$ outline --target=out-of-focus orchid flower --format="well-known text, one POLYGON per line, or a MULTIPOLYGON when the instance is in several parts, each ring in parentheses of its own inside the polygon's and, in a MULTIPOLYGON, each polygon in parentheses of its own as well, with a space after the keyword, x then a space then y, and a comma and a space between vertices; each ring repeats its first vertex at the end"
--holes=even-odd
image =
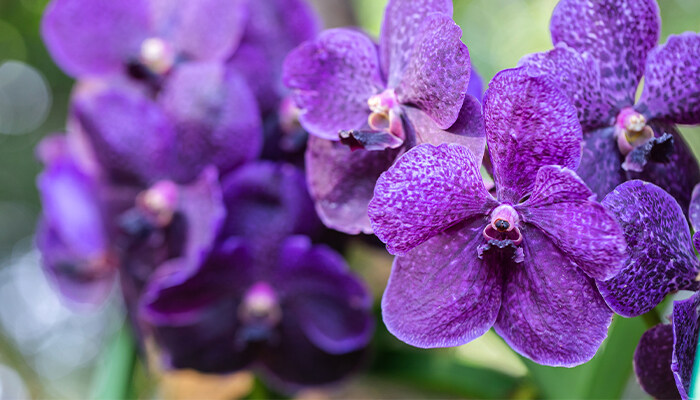
POLYGON ((232 55, 241 40, 248 14, 245 0, 52 0, 47 8, 42 21, 42 36, 54 59, 64 71, 75 78, 96 77, 111 77, 125 74, 133 78, 157 83, 162 75, 170 72, 173 67, 185 61, 223 61, 232 55))

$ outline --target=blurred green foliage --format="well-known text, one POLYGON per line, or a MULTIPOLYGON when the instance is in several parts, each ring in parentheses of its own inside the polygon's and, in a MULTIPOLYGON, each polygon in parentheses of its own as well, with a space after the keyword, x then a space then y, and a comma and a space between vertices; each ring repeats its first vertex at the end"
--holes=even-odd
POLYGON ((34 147, 42 137, 51 132, 59 132, 64 130, 68 97, 73 81, 67 77, 55 66, 44 47, 39 34, 39 21, 47 0, 0 0, 0 65, 8 60, 19 60, 36 68, 44 77, 48 83, 53 96, 53 103, 49 116, 41 126, 32 132, 19 135, 8 135, 0 134, 0 227, 0 256, 7 255, 17 241, 33 233, 39 208, 38 197, 35 185, 35 179, 40 167, 34 156, 34 147))

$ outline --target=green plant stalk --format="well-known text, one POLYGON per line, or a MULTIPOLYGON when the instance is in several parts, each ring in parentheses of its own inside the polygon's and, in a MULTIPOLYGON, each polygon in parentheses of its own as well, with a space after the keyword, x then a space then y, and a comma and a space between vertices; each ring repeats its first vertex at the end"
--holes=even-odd
POLYGON ((700 343, 697 343, 693 368, 691 383, 688 394, 690 399, 700 399, 700 384, 698 384, 700 379, 700 343))
POLYGON ((131 399, 135 395, 132 391, 133 376, 137 361, 137 352, 132 334, 128 323, 125 323, 105 349, 94 376, 90 398, 96 400, 112 400, 131 399))

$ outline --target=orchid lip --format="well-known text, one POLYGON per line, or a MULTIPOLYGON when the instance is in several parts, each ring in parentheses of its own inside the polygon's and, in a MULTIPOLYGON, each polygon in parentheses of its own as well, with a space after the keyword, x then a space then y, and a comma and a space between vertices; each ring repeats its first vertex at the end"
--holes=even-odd
POLYGON ((483 231, 483 235, 486 240, 511 240, 515 245, 519 245, 523 239, 522 235, 518 226, 520 221, 517 211, 510 204, 502 204, 494 209, 491 214, 491 223, 485 227, 483 231))
POLYGON ((618 147, 622 155, 628 155, 633 149, 642 145, 654 137, 653 130, 647 124, 646 118, 641 114, 630 107, 627 107, 618 114, 615 125, 615 135, 617 139, 618 147))
POLYGON ((368 125, 372 130, 380 132, 387 132, 404 141, 405 136, 402 119, 402 111, 397 97, 393 89, 386 89, 386 90, 369 98, 367 103, 371 111, 368 117, 368 125))

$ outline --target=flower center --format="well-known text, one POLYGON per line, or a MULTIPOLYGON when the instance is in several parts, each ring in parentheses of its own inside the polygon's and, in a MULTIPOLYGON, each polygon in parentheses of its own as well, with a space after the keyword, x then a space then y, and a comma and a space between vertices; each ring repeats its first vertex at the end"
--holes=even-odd
POLYGON ((277 295, 273 288, 266 282, 260 281, 251 286, 245 294, 238 310, 238 316, 244 327, 240 332, 239 340, 246 342, 258 342, 267 340, 271 338, 273 334, 272 329, 280 322, 282 315, 281 309, 277 295))
POLYGON ((142 42, 139 57, 139 61, 151 71, 157 74, 163 74, 169 71, 175 63, 175 53, 171 45, 163 39, 156 37, 146 39, 142 42))
POLYGON ((483 232, 484 238, 488 240, 499 240, 497 241, 509 240, 513 242, 513 244, 518 245, 521 243, 523 238, 518 227, 520 220, 518 213, 511 205, 503 204, 493 210, 491 214, 491 220, 490 224, 486 226, 483 232))
POLYGON ((390 133, 400 139, 405 139, 401 117, 401 111, 400 104, 393 89, 388 89, 380 93, 369 98, 368 105, 372 112, 368 118, 368 123, 371 129, 375 131, 386 132, 390 133))
POLYGON ((618 147, 622 155, 628 155, 633 149, 642 145, 654 137, 653 130, 647 125, 645 117, 630 107, 627 107, 618 114, 615 125, 615 134, 617 138, 618 147))
POLYGON ((136 206, 149 221, 157 227, 164 227, 170 224, 176 211, 178 199, 178 188, 176 184, 171 181, 159 181, 150 188, 140 193, 136 199, 136 206))

